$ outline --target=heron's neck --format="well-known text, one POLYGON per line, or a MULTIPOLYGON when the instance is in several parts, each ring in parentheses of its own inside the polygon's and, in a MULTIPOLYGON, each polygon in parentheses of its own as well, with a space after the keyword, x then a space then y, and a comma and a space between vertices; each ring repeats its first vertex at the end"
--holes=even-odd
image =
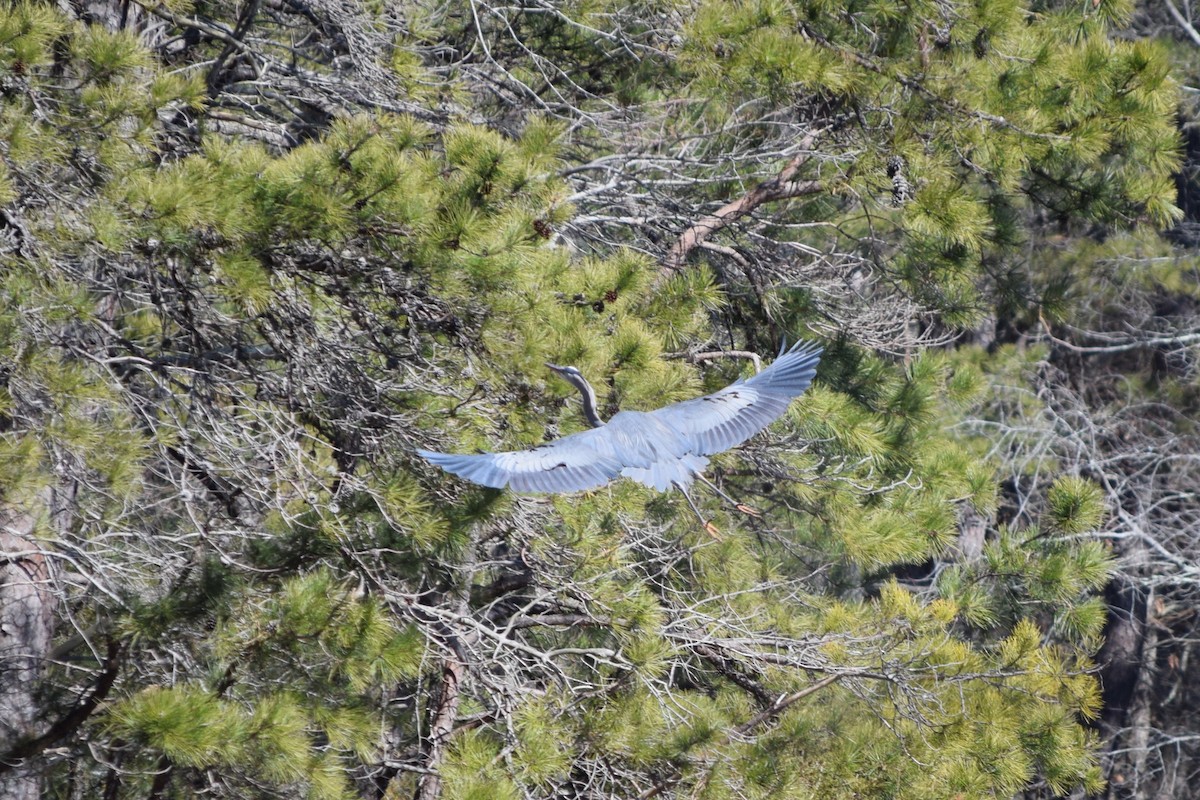
POLYGON ((583 411, 587 420, 592 427, 600 427, 605 424, 598 414, 596 396, 590 385, 584 382, 580 388, 582 399, 583 411))

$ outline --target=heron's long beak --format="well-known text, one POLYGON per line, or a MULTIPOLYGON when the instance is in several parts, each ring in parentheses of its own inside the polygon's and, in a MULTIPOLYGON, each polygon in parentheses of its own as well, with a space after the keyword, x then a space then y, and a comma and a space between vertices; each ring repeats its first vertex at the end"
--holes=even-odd
POLYGON ((547 362, 546 361, 545 366, 557 372, 561 372, 565 370, 565 367, 551 363, 547 362))

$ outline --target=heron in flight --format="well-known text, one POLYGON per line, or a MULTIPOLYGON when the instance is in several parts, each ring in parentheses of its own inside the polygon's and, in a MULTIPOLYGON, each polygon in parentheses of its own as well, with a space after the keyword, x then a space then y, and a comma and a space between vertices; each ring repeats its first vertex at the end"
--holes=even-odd
POLYGON ((711 456, 745 442, 784 414, 790 402, 804 392, 812 382, 823 348, 799 342, 754 377, 737 381, 713 394, 669 405, 651 412, 620 411, 606 423, 598 416, 596 394, 576 366, 546 365, 581 392, 584 413, 592 428, 526 450, 476 454, 449 454, 417 450, 423 458, 447 471, 484 486, 526 493, 566 493, 597 488, 622 475, 661 492, 677 487, 703 521, 686 490, 698 477, 745 513, 756 513, 727 497, 701 475, 711 456))

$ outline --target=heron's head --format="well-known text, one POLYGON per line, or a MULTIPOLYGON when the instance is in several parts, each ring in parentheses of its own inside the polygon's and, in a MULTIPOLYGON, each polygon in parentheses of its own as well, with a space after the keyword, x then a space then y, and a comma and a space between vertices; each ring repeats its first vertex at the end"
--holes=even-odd
POLYGON ((546 366, 554 371, 564 379, 582 392, 586 392, 589 387, 586 380, 578 368, 574 366, 561 366, 546 362, 546 366))
POLYGON ((553 370, 579 391, 581 395, 584 413, 591 425, 598 428, 604 424, 598 413, 595 393, 578 368, 574 366, 563 366, 547 363, 547 367, 553 370))

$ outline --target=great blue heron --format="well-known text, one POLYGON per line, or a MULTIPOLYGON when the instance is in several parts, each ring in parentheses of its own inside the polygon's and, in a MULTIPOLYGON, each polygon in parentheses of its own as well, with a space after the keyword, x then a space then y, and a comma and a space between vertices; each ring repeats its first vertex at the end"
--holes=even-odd
MULTIPOLYGON (((576 367, 546 364, 581 392, 585 417, 593 427, 527 450, 477 454, 448 454, 418 450, 419 455, 447 471, 481 485, 529 493, 564 493, 597 488, 622 475, 661 492, 678 486, 695 510, 686 490, 699 475, 709 462, 708 456, 741 444, 784 414, 790 402, 810 386, 823 348, 799 342, 753 378, 738 381, 713 394, 669 405, 651 412, 620 411, 605 424, 597 412, 595 392, 576 367)), ((742 511, 753 512, 735 502, 742 511)))

